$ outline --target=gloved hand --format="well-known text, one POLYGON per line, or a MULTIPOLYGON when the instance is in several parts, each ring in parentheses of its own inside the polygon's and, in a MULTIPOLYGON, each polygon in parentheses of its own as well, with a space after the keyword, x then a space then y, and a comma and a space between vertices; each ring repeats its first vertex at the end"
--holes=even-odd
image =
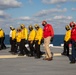
POLYGON ((53 42, 53 38, 55 37, 51 37, 51 42, 53 42))
POLYGON ((44 39, 41 39, 41 44, 45 43, 44 42, 44 39))
POLYGON ((32 45, 33 41, 33 40, 31 40, 30 42, 32 45))
POLYGON ((40 45, 40 41, 38 41, 39 46, 40 45))

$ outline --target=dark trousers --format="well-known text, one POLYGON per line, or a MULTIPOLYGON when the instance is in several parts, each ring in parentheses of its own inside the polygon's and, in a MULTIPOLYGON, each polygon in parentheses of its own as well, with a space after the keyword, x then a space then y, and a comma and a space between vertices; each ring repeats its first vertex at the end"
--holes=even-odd
POLYGON ((35 45, 36 57, 40 58, 41 54, 40 53, 40 45, 38 44, 38 40, 35 40, 35 45))
MULTIPOLYGON (((12 48, 12 37, 9 38, 10 45, 12 48)), ((10 50, 12 53, 11 49, 10 50)))
POLYGON ((5 37, 1 37, 0 40, 0 49, 5 49, 6 47, 4 43, 5 37))
POLYGON ((2 37, 1 40, 1 49, 6 49, 6 47, 4 43, 5 37, 2 37))
POLYGON ((14 39, 13 41, 12 39, 11 48, 11 52, 17 53, 16 52, 16 39, 14 39))
POLYGON ((69 55, 69 45, 70 41, 66 41, 68 42, 64 41, 64 49, 63 53, 66 53, 64 54, 69 55))
POLYGON ((1 37, 0 39, 0 51, 1 49, 1 37))
POLYGON ((16 45, 17 51, 18 52, 20 52, 20 42, 16 42, 17 46, 16 45))
POLYGON ((35 50, 33 46, 34 44, 34 40, 31 44, 31 41, 28 41, 30 50, 31 57, 32 56, 35 54, 35 50))
POLYGON ((22 39, 20 43, 20 54, 24 54, 23 55, 25 54, 28 55, 29 53, 28 49, 25 47, 25 39, 22 39))
POLYGON ((72 61, 75 61, 76 59, 76 42, 72 40, 72 61))
POLYGON ((9 38, 10 46, 12 43, 12 37, 9 38))

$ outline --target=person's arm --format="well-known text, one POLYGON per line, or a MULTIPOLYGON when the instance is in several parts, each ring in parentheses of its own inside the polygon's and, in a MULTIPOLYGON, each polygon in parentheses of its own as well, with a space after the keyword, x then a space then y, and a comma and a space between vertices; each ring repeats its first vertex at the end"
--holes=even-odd
POLYGON ((51 36, 54 37, 54 31, 52 25, 50 25, 49 28, 51 32, 51 36))

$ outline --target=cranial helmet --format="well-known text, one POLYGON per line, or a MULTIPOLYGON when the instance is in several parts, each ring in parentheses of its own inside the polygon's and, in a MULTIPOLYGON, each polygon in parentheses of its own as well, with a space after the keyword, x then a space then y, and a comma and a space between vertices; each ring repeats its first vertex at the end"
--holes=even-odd
POLYGON ((39 27, 38 23, 37 25, 36 23, 34 27, 36 28, 39 27))
POLYGON ((45 21, 46 20, 42 21, 42 25, 48 23, 45 21))
POLYGON ((25 25, 23 24, 19 25, 22 27, 25 27, 25 25))
POLYGON ((68 25, 65 26, 66 30, 70 30, 70 26, 68 25))
POLYGON ((30 24, 28 28, 33 28, 32 24, 31 26, 30 24))
POLYGON ((69 26, 70 24, 70 27, 73 27, 75 24, 75 22, 71 21, 73 22, 70 22, 69 26))

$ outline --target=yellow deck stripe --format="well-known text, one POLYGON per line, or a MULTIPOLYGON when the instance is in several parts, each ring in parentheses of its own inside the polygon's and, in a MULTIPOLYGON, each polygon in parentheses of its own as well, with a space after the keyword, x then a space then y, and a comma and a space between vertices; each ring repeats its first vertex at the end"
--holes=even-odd
MULTIPOLYGON (((61 53, 54 53, 53 56, 61 56, 61 53)), ((46 55, 41 55, 44 56, 46 55)))
POLYGON ((22 56, 14 55, 0 55, 0 59, 5 58, 15 58, 22 57, 26 57, 26 55, 22 56))
MULTIPOLYGON (((26 57, 26 55, 22 56, 14 55, 0 55, 0 59, 7 58, 15 58, 22 57, 26 57)), ((61 53, 54 53, 53 56, 61 56, 61 53)), ((42 56, 46 56, 44 55, 46 54, 42 55, 42 56)))

